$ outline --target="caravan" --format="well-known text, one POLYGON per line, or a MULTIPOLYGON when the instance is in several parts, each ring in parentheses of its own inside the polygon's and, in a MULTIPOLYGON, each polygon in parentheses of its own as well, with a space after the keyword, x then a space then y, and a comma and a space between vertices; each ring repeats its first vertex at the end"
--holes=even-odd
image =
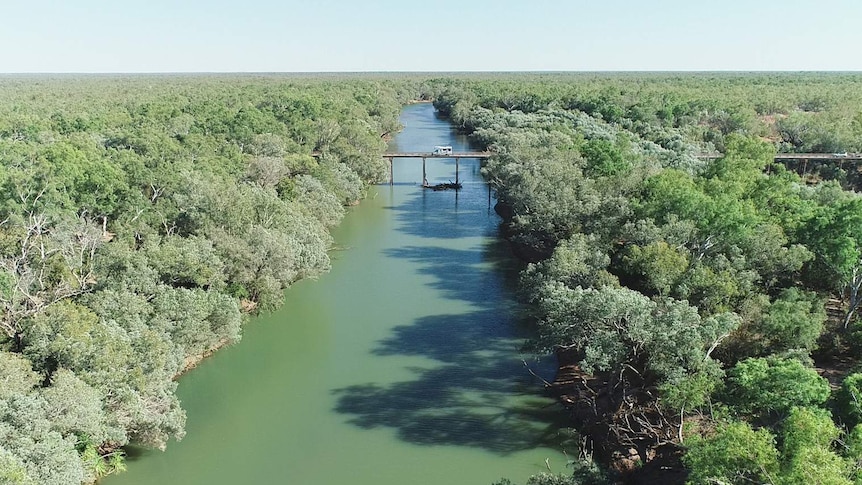
POLYGON ((435 155, 452 155, 453 151, 452 147, 450 146, 435 146, 433 151, 432 154, 435 155))

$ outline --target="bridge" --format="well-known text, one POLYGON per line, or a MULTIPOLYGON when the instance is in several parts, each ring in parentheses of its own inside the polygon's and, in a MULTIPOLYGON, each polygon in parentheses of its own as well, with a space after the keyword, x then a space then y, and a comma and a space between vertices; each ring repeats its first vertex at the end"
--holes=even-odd
POLYGON ((389 162, 389 182, 391 186, 394 182, 393 171, 393 160, 396 158, 422 158, 422 182, 423 186, 427 186, 426 167, 426 159, 431 158, 446 158, 450 159, 454 158, 456 162, 455 179, 455 186, 459 185, 459 163, 461 158, 471 158, 486 159, 492 156, 493 152, 454 152, 446 154, 416 152, 394 153, 386 153, 382 154, 382 158, 387 158, 389 162))
POLYGON ((841 161, 862 161, 862 154, 858 153, 836 153, 832 154, 824 153, 779 153, 774 157, 775 161, 804 160, 818 160, 841 161))
MULTIPOLYGON (((455 184, 459 184, 459 162, 461 158, 469 158, 486 159, 494 156, 495 152, 481 151, 471 151, 467 152, 454 152, 447 154, 443 154, 428 152, 401 152, 385 153, 381 156, 389 160, 389 182, 391 186, 394 182, 393 173, 393 159, 402 158, 422 159, 423 185, 427 187, 426 168, 426 159, 431 158, 442 158, 455 159, 456 163, 455 184)), ((774 157, 775 162, 792 162, 803 163, 802 171, 805 175, 809 161, 830 162, 839 162, 839 169, 845 161, 856 162, 862 162, 862 153, 777 153, 774 157)), ((695 156, 699 159, 714 160, 726 156, 720 153, 703 153, 695 156)), ((311 155, 318 158, 322 153, 314 151, 311 155)))
MULTIPOLYGON (((442 154, 423 152, 385 153, 381 157, 389 159, 389 183, 393 185, 393 159, 398 158, 421 158, 423 165, 423 185, 427 185, 426 172, 426 158, 455 158, 456 164, 455 184, 459 184, 459 158, 471 158, 486 159, 491 157, 495 153, 486 151, 477 152, 454 152, 450 154, 442 154)), ((809 161, 826 161, 839 162, 840 167, 844 161, 862 162, 862 153, 777 153, 774 157, 775 162, 803 162, 802 172, 806 172, 809 161)), ((712 160, 721 158, 725 155, 717 152, 712 154, 698 154, 697 158, 712 160)))
MULTIPOLYGON (((830 162, 837 162, 839 169, 843 168, 844 162, 858 162, 862 161, 862 153, 777 153, 774 157, 774 162, 795 162, 794 171, 805 177, 807 173, 809 162, 817 163, 830 162), (801 163, 801 174, 799 164, 801 163)), ((707 160, 713 160, 724 157, 724 154, 700 154, 696 157, 707 160)))
MULTIPOLYGON (((423 165, 423 185, 427 185, 426 174, 426 158, 454 158, 456 162, 456 178, 455 183, 459 184, 459 158, 469 158, 488 159, 495 153, 486 151, 478 151, 476 152, 454 152, 450 154, 442 154, 423 152, 385 153, 381 156, 389 160, 389 176, 390 186, 393 182, 393 159, 398 158, 421 158, 423 165)), ((862 162, 862 153, 777 153, 774 157, 774 162, 792 162, 803 163, 802 171, 804 175, 807 171, 808 163, 813 161, 822 162, 838 162, 840 168, 845 161, 862 162)), ((698 154, 697 158, 712 160, 724 157, 720 152, 710 154, 698 154)))
POLYGON ((799 162, 803 163, 801 176, 806 176, 809 162, 838 162, 838 168, 842 169, 845 161, 857 162, 862 161, 862 154, 856 153, 834 153, 830 154, 826 153, 778 153, 774 159, 777 162, 796 162, 796 166, 794 169, 798 172, 799 168, 798 166, 799 162))
MULTIPOLYGON (((774 157, 774 161, 797 161, 814 160, 837 161, 862 161, 862 153, 777 153, 774 157)), ((696 155, 697 158, 712 160, 724 157, 726 155, 719 153, 701 154, 696 155)))

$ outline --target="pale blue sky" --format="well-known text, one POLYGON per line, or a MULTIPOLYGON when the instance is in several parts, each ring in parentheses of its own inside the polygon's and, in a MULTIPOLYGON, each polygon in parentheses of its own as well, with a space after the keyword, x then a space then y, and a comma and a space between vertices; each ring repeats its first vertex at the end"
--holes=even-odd
POLYGON ((184 0, 0 0, 0 72, 237 72, 384 71, 663 70, 862 70, 862 0, 654 0, 650 1, 622 0, 435 0, 421 2, 413 0, 281 0, 184 0))

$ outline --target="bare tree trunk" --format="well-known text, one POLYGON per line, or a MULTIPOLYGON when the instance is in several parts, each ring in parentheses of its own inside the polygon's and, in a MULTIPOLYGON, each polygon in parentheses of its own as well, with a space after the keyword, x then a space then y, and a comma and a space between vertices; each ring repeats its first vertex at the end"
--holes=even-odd
POLYGON ((0 257, 0 267, 6 290, 0 294, 0 329, 20 347, 21 327, 22 322, 60 301, 88 291, 95 281, 93 275, 93 263, 96 251, 102 242, 102 230, 99 225, 81 216, 77 223, 65 224, 55 227, 43 213, 39 213, 33 208, 23 226, 23 234, 15 253, 0 257), (51 268, 58 263, 58 258, 65 266, 66 276, 57 281, 51 268))
POLYGON ((858 265, 853 268, 851 278, 846 285, 845 293, 847 293, 848 299, 848 309, 843 322, 843 328, 847 329, 862 299, 860 299, 860 288, 862 288, 862 268, 858 265))

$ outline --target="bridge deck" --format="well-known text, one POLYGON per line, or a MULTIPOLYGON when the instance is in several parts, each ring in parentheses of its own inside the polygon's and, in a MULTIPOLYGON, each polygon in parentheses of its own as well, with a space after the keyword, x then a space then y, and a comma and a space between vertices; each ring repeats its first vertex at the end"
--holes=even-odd
MULTIPOLYGON (((832 153, 777 153, 774 157, 774 161, 807 160, 821 160, 844 161, 862 161, 862 154, 858 153, 848 153, 844 154, 832 153)), ((696 158, 709 159, 715 159, 722 158, 724 154, 699 154, 696 158)))
POLYGON ((493 154, 490 152, 454 152, 450 154, 440 154, 416 152, 409 152, 405 153, 386 153, 382 154, 382 157, 387 158, 489 158, 493 154))
POLYGON ((841 154, 806 153, 780 153, 775 155, 775 160, 829 160, 840 161, 845 160, 858 161, 862 160, 862 154, 855 153, 841 154))
MULTIPOLYGON (((777 153, 773 159, 777 161, 801 160, 821 160, 844 161, 862 161, 862 153, 777 153)), ((408 152, 406 153, 384 153, 382 156, 386 158, 489 158, 495 154, 491 152, 454 152, 451 154, 440 154, 416 152, 408 152)), ((723 154, 701 154, 696 157, 707 159, 715 159, 723 157, 723 154)))
MULTIPOLYGON (((777 161, 784 161, 799 160, 797 161, 814 160, 849 161, 862 161, 862 153, 777 153, 773 159, 777 161)), ((487 159, 495 154, 492 152, 454 152, 451 154, 436 154, 428 152, 396 152, 382 154, 382 158, 474 158, 487 159)), ((699 154, 695 157, 703 159, 713 159, 722 158, 724 154, 699 154)), ((312 156, 318 157, 322 154, 316 151, 311 153, 312 156)))
MULTIPOLYGON (((459 170, 459 159, 464 158, 475 158, 486 159, 493 156, 493 152, 455 152, 448 154, 441 154, 425 152, 395 152, 382 154, 382 157, 389 160, 389 182, 391 186, 394 182, 393 167, 395 158, 417 158, 422 160, 422 186, 429 186, 426 177, 426 158, 447 158, 456 160, 455 175, 455 185, 460 187, 459 170)), ((804 162, 803 172, 805 171, 809 162, 813 160, 840 161, 851 161, 855 162, 862 161, 862 154, 857 153, 778 153, 773 157, 776 162, 784 162, 793 161, 804 162)), ((723 157, 723 154, 698 154, 697 158, 712 160, 723 157)), ((320 156, 315 151, 312 156, 320 156)), ((489 187, 489 204, 490 202, 490 185, 489 187)))

